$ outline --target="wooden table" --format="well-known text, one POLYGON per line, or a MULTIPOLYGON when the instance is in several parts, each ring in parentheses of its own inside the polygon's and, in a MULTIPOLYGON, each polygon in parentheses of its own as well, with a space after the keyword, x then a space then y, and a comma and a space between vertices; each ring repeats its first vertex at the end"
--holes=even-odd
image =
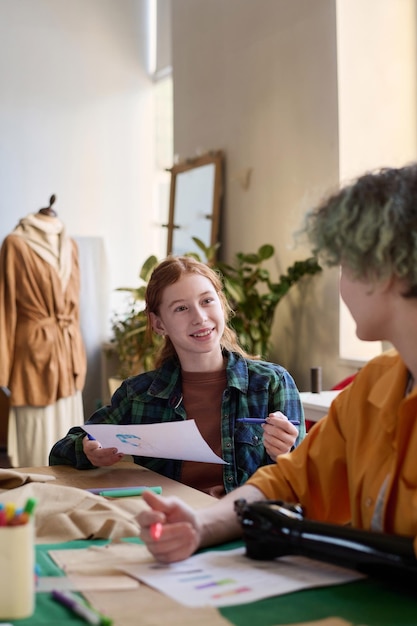
POLYGON ((53 483, 82 489, 123 487, 132 486, 161 486, 163 495, 168 496, 175 495, 194 508, 201 508, 214 503, 216 499, 205 493, 168 478, 141 466, 129 461, 122 461, 112 466, 87 470, 78 470, 69 466, 49 466, 13 468, 13 470, 23 473, 41 474, 56 478, 53 483))
MULTIPOLYGON (((370 626, 409 626, 417 624, 417 601, 413 595, 408 595, 390 585, 386 586, 379 582, 369 579, 344 585, 305 590, 290 595, 278 596, 252 603, 221 608, 220 614, 235 626, 269 626, 277 624, 298 624, 330 618, 328 624, 366 624, 370 626)), ((23 473, 42 474, 55 477, 56 484, 75 487, 82 489, 97 487, 116 487, 132 485, 162 486, 164 495, 174 495, 180 497, 190 505, 196 508, 212 504, 216 500, 210 496, 129 462, 122 462, 111 467, 89 470, 79 470, 64 466, 20 468, 15 470, 23 473)), ((20 626, 41 626, 60 623, 64 626, 75 626, 80 623, 79 618, 65 611, 46 594, 37 594, 35 615, 27 619, 18 621, 20 626)), ((142 602, 145 585, 138 595, 137 590, 118 592, 113 596, 120 598, 120 602, 142 602)), ((152 623, 159 626, 184 623, 176 619, 177 604, 168 620, 162 615, 158 618, 160 607, 159 603, 152 623)), ((47 550, 56 549, 55 545, 36 545, 37 554, 43 566, 50 563, 47 550)), ((124 623, 120 626, 136 626, 141 620, 137 611, 133 620, 124 623)), ((204 623, 199 617, 201 612, 197 609, 191 624, 204 623)), ((70 542, 71 547, 80 544, 80 549, 93 542, 78 542, 70 542)), ((147 605, 142 609, 145 618, 151 607, 147 605)), ((42 575, 56 575, 53 570, 45 570, 42 575)), ((158 598, 162 604, 165 598, 158 598)), ((119 626, 117 619, 114 626, 119 626)), ((60 548, 66 548, 64 543, 60 548)))

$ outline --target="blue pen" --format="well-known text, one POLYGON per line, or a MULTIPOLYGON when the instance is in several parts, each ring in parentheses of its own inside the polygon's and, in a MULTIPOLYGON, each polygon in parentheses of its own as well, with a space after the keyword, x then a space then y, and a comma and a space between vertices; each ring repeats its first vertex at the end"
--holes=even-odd
POLYGON ((87 436, 89 440, 95 441, 97 439, 94 436, 88 433, 87 432, 87 436))
POLYGON ((242 423, 249 424, 261 424, 266 423, 266 419, 264 418, 239 418, 235 421, 242 423))
MULTIPOLYGON (((260 425, 261 424, 268 423, 266 419, 262 418, 239 418, 235 421, 242 423, 251 424, 256 424, 260 425)), ((300 421, 298 420, 290 420, 291 422, 294 426, 298 426, 300 425, 300 421)))

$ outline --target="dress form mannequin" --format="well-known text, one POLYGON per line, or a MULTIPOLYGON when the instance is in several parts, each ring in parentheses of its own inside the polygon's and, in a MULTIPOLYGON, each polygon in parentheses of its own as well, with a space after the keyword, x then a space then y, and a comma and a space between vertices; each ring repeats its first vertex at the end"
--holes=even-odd
POLYGON ((53 207, 57 196, 51 195, 49 206, 26 216, 4 240, 0 252, 0 342, 3 356, 0 362, 0 384, 11 391, 8 441, 11 460, 14 466, 26 466, 47 465, 50 446, 72 426, 83 424, 84 418, 81 392, 85 383, 86 357, 79 322, 79 305, 80 283, 77 245, 66 233, 64 226, 53 207))
POLYGON ((56 200, 56 195, 54 194, 50 196, 49 207, 41 208, 38 213, 52 217, 57 217, 57 213, 56 212, 52 207, 56 200))

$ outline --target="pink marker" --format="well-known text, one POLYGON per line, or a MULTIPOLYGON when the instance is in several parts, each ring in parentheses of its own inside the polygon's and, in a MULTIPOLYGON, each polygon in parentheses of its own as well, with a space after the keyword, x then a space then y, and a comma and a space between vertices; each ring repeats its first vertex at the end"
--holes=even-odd
POLYGON ((151 525, 150 529, 150 533, 153 540, 157 541, 160 539, 162 531, 162 524, 160 523, 155 523, 151 525))

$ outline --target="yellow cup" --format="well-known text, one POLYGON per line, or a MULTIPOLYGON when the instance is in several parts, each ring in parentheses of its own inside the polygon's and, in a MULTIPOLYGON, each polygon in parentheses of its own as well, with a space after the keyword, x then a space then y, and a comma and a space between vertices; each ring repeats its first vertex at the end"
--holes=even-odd
POLYGON ((35 605, 35 563, 34 528, 32 520, 22 525, 0 527, 0 619, 19 619, 29 617, 33 614, 35 605))

